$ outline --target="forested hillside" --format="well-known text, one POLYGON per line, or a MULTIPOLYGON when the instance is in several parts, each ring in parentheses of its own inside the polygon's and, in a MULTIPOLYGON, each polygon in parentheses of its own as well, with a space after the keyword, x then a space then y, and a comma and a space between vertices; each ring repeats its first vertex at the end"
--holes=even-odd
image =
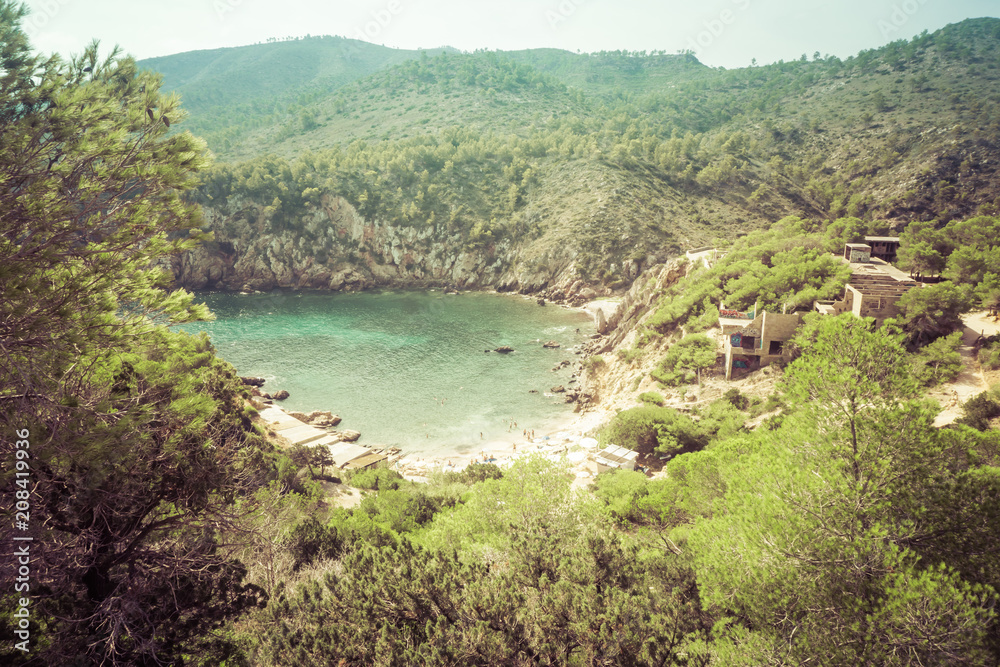
MULTIPOLYGON (((866 220, 873 230, 896 233, 911 220, 946 220, 995 211, 998 194, 994 163, 1000 138, 996 85, 1000 72, 997 20, 972 20, 849 58, 819 57, 729 71, 704 68, 691 54, 572 54, 550 50, 461 54, 427 52, 348 84, 289 83, 286 93, 297 97, 254 117, 213 113, 199 121, 202 96, 215 88, 186 81, 184 96, 193 98, 192 115, 221 161, 206 178, 199 201, 224 216, 256 220, 260 230, 295 236, 327 197, 348 204, 368 223, 428 231, 435 240, 451 239, 451 257, 468 250, 485 266, 499 264, 493 278, 464 277, 460 282, 531 291, 574 277, 598 286, 624 287, 639 270, 682 249, 739 236, 789 214, 829 220, 848 215, 866 220)), ((370 282, 448 281, 417 259, 411 271, 382 252, 352 254, 357 248, 322 242, 328 275, 350 266, 370 282)), ((283 280, 250 276, 218 283, 272 288, 283 280)), ((290 283, 325 287, 288 259, 290 283)), ((170 71, 181 54, 155 63, 170 71)), ((212 67, 198 75, 211 80, 212 67)))
MULTIPOLYGON (((934 426, 941 407, 923 395, 970 363, 999 368, 1000 340, 985 338, 971 362, 958 353, 963 312, 1000 308, 1000 224, 995 193, 998 21, 972 21, 844 61, 817 59, 728 72, 705 69, 688 55, 523 53, 431 54, 391 65, 370 50, 363 82, 327 63, 289 86, 261 71, 271 99, 257 110, 244 90, 222 90, 206 106, 236 104, 243 114, 200 121, 221 161, 211 167, 206 143, 186 130, 181 104, 131 58, 92 47, 72 61, 36 56, 23 31, 24 7, 0 0, 0 487, 10 541, 0 580, 3 665, 410 666, 1000 665, 1000 387, 964 401, 955 424, 934 426), (617 331, 593 339, 585 380, 623 370, 631 386, 656 385, 592 433, 599 441, 641 450, 658 474, 618 470, 584 481, 556 457, 524 456, 505 470, 481 463, 412 483, 389 469, 334 471, 318 447, 279 447, 242 382, 207 340, 168 328, 212 316, 158 267, 164 262, 190 277, 198 260, 207 285, 248 276, 258 286, 315 282, 340 289, 390 282, 453 281, 543 291, 557 277, 607 290, 628 289, 617 331), (870 231, 901 230, 900 267, 936 282, 901 296, 899 316, 877 329, 871 319, 809 315, 789 343, 793 355, 769 369, 774 392, 748 396, 735 387, 695 403, 703 372, 719 365, 715 345, 704 332, 717 324, 720 299, 733 307, 799 310, 840 293, 851 271, 829 253, 870 231), (709 266, 648 267, 688 244, 725 238, 725 255, 709 266), (357 507, 344 507, 346 487, 363 494, 357 507), (407 118, 384 136, 378 118, 407 118), (314 98, 297 97, 325 76, 314 98)), ((197 100, 199 80, 232 83, 202 57, 162 65, 197 100)), ((228 69, 251 57, 296 57, 301 44, 287 43, 218 54, 228 69)))

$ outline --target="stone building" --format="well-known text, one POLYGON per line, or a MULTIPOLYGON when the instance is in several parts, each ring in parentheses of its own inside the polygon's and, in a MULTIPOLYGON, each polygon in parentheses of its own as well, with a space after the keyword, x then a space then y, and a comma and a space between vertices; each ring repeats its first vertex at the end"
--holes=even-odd
POLYGON ((858 317, 873 317, 879 327, 886 319, 897 316, 900 312, 897 303, 900 296, 919 284, 908 276, 883 260, 873 256, 872 248, 864 244, 846 244, 843 260, 851 266, 852 274, 846 286, 843 298, 836 301, 818 301, 814 303, 814 309, 823 314, 837 315, 846 312, 851 312, 858 317))
MULTIPOLYGON (((900 296, 919 284, 878 256, 875 248, 867 244, 847 243, 840 259, 851 267, 852 274, 840 301, 814 301, 814 309, 820 313, 834 315, 850 312, 859 317, 872 317, 880 327, 885 320, 900 314, 897 302, 900 296)), ((802 321, 803 313, 781 314, 754 310, 747 312, 728 310, 720 305, 719 318, 725 350, 725 378, 730 380, 734 370, 753 370, 766 366, 779 359, 790 360, 791 355, 787 345, 802 321)), ((899 241, 895 237, 867 237, 885 243, 876 246, 878 254, 894 253, 899 241), (896 241, 896 246, 892 246, 891 241, 896 241)))
POLYGON ((719 321, 723 336, 725 352, 725 379, 730 380, 734 369, 756 370, 780 359, 787 361, 791 358, 787 342, 794 334, 802 320, 803 313, 782 314, 763 311, 740 312, 721 308, 719 315, 719 321))
POLYGON ((871 247, 870 253, 871 257, 876 258, 891 263, 895 261, 900 242, 899 237, 865 236, 865 243, 871 247))

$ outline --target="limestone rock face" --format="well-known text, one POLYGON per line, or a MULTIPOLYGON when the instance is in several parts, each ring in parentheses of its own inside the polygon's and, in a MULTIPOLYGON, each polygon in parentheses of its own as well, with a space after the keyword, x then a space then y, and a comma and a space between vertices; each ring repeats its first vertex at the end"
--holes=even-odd
MULTIPOLYGON (((367 219, 342 197, 326 194, 293 217, 282 218, 267 202, 258 202, 237 194, 203 207, 204 230, 214 233, 214 240, 188 252, 162 260, 161 264, 172 271, 179 286, 194 289, 269 291, 279 288, 305 288, 353 291, 379 286, 453 286, 465 289, 491 288, 503 292, 516 291, 575 305, 611 293, 611 288, 586 284, 577 273, 575 244, 567 238, 519 239, 501 237, 486 243, 471 243, 464 232, 445 221, 415 221, 409 225, 396 225, 380 219, 367 219), (537 252, 539 241, 546 241, 545 252, 537 252)), ((620 285, 642 273, 656 259, 652 257, 609 262, 605 274, 617 276, 620 285)))
POLYGON ((279 221, 267 206, 236 196, 202 210, 206 228, 214 233, 215 240, 196 249, 164 261, 182 287, 193 289, 222 289, 266 292, 278 288, 309 288, 351 291, 377 286, 449 285, 464 288, 495 288, 502 291, 536 291, 545 287, 567 268, 567 262, 551 262, 543 266, 519 266, 522 248, 508 238, 482 246, 472 246, 446 224, 395 226, 379 220, 367 220, 343 198, 325 195, 319 205, 311 206, 294 221, 279 221))
POLYGON ((596 316, 596 327, 599 334, 603 334, 607 333, 608 329, 608 323, 603 309, 598 309, 596 316))

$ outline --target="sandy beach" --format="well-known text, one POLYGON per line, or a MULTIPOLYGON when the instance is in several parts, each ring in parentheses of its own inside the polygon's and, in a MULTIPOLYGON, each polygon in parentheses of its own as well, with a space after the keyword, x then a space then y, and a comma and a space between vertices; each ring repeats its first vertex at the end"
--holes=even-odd
MULTIPOLYGON (((403 453, 391 466, 406 478, 415 481, 426 481, 428 474, 435 471, 459 472, 472 463, 494 463, 502 468, 510 465, 519 458, 535 454, 557 457, 565 456, 582 480, 596 475, 596 467, 587 455, 598 451, 597 441, 587 435, 612 418, 613 411, 598 406, 581 413, 575 413, 547 425, 544 430, 534 430, 531 438, 530 425, 526 436, 524 424, 512 427, 508 437, 485 439, 472 445, 470 453, 468 446, 459 446, 449 451, 437 452, 433 455, 403 453)), ((619 300, 599 299, 577 307, 558 306, 583 311, 592 317, 596 326, 600 310, 609 319, 619 305, 619 300)))
POLYGON ((598 442, 586 435, 611 417, 604 410, 594 409, 585 413, 573 414, 560 424, 550 426, 545 432, 535 431, 534 438, 526 437, 521 429, 511 433, 509 439, 484 440, 479 448, 472 452, 455 451, 438 453, 433 456, 404 453, 391 464, 390 468, 399 472, 408 480, 420 482, 427 480, 429 474, 436 471, 459 472, 474 463, 492 463, 502 468, 508 467, 519 458, 537 454, 558 458, 565 457, 582 481, 594 477, 597 469, 587 455, 598 452, 598 442))
MULTIPOLYGON (((554 458, 565 457, 582 480, 593 476, 597 471, 591 455, 598 451, 598 442, 590 436, 594 429, 610 419, 615 411, 607 407, 590 406, 583 412, 570 412, 567 404, 565 413, 561 416, 539 422, 528 417, 523 423, 516 414, 504 419, 502 429, 490 428, 479 432, 471 423, 468 437, 459 442, 437 441, 427 450, 414 448, 408 452, 405 445, 393 447, 363 437, 356 444, 358 450, 368 449, 388 456, 388 465, 409 480, 424 481, 435 471, 460 471, 473 463, 492 463, 504 468, 523 456, 540 454, 554 458)), ((281 412, 271 412, 268 418, 270 427, 277 428, 280 420, 289 429, 288 420, 300 425, 293 430, 305 444, 325 445, 337 439, 337 432, 313 428, 309 433, 298 433, 308 421, 300 422, 292 417, 289 410, 271 403, 269 408, 281 412)), ((616 301, 601 299, 580 306, 552 305, 588 313, 596 324, 599 320, 599 312, 603 311, 604 318, 610 317, 618 306, 616 301)), ((563 402, 564 394, 545 391, 544 398, 563 402)), ((305 414, 296 414, 301 420, 305 414)))

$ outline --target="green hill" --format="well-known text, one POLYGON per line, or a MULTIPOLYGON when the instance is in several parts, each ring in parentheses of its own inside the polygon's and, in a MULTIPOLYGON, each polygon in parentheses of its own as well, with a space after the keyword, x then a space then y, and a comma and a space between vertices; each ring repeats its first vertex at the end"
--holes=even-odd
MULTIPOLYGON (((201 200, 215 208, 237 194, 275 217, 273 230, 293 232, 324 195, 342 197, 369 221, 459 235, 464 249, 483 248, 499 241, 524 246, 514 264, 551 267, 553 277, 573 261, 578 278, 620 287, 632 274, 629 263, 670 255, 683 248, 741 235, 790 214, 823 221, 851 215, 863 219, 873 232, 897 231, 910 220, 946 220, 996 211, 1000 190, 992 163, 999 157, 1000 20, 977 18, 841 60, 834 57, 731 70, 706 68, 690 55, 611 53, 583 55, 548 49, 504 53, 400 52, 337 38, 320 38, 227 50, 216 59, 184 53, 154 62, 184 95, 192 131, 202 131, 222 163, 207 177, 201 200), (248 69, 257 77, 243 80, 231 73, 248 69), (227 99, 237 112, 217 114, 227 99)), ((535 287, 548 281, 518 279, 512 287, 535 287)))
MULTIPOLYGON (((213 142, 223 142, 245 130, 270 123, 293 108, 387 67, 418 57, 422 52, 388 48, 342 37, 322 36, 238 47, 189 52, 139 61, 140 66, 159 72, 164 76, 164 89, 179 93, 190 116, 187 128, 213 142)), ((448 49, 437 49, 429 52, 435 55, 448 49)))

